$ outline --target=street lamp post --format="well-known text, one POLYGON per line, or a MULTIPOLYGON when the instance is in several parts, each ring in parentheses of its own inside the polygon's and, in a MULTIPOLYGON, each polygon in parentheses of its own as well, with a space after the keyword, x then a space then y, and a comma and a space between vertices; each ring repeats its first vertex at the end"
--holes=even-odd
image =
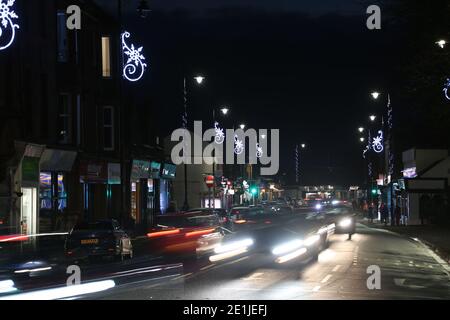
MULTIPOLYGON (((183 102, 184 112, 182 118, 182 127, 186 130, 188 129, 188 125, 187 104, 187 98, 188 94, 187 89, 187 81, 185 76, 183 79, 183 102)), ((182 209, 183 210, 185 211, 189 209, 188 196, 188 172, 187 168, 188 168, 186 161, 184 163, 184 203, 182 209)), ((193 78, 196 80, 197 84, 200 85, 204 82, 205 78, 204 76, 199 75, 193 78)), ((186 141, 186 137, 185 136, 184 141, 186 141)))
MULTIPOLYGON (((212 174, 214 179, 213 190, 213 199, 214 197, 213 204, 213 208, 215 208, 215 200, 216 190, 215 163, 215 150, 213 150, 213 155, 212 174)), ((229 108, 224 106, 225 107, 220 108, 220 112, 225 116, 227 115, 230 109, 229 108)), ((213 120, 214 125, 216 122, 216 108, 212 108, 213 120)), ((210 206, 211 208, 211 204, 210 202, 210 206)))

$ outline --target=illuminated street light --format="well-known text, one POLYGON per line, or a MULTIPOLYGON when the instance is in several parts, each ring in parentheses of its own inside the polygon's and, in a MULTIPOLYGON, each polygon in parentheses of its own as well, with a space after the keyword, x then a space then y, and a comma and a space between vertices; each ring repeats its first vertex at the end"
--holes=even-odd
POLYGON ((446 44, 446 41, 442 39, 440 40, 439 41, 435 42, 439 47, 443 49, 446 44))
POLYGON ((228 111, 229 113, 229 108, 225 107, 224 107, 220 109, 222 110, 221 111, 223 115, 227 115, 228 111))
POLYGON ((359 127, 358 130, 361 134, 364 130, 364 128, 363 127, 359 127))
POLYGON ((363 137, 361 137, 359 138, 360 142, 364 142, 365 140, 365 138, 363 137))
POLYGON ((201 85, 205 79, 205 77, 201 76, 197 76, 193 78, 197 81, 197 82, 200 86, 201 85))
POLYGON ((376 117, 375 115, 370 115, 369 117, 372 122, 375 121, 376 117))
POLYGON ((304 148, 302 149, 306 148, 306 144, 302 143, 301 146, 301 148, 304 148))
POLYGON ((375 99, 377 99, 379 97, 380 93, 376 91, 375 91, 371 93, 372 97, 375 99))

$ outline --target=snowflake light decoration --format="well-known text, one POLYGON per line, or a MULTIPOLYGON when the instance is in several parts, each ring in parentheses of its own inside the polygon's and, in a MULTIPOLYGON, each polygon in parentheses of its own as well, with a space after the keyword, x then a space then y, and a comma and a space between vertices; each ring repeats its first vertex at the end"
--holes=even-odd
POLYGON ((224 142, 225 136, 225 135, 222 128, 219 127, 219 123, 217 122, 214 123, 215 135, 215 142, 218 144, 222 144, 224 142))
POLYGON ((244 148, 244 146, 242 140, 239 140, 237 135, 235 135, 234 138, 234 143, 235 145, 234 150, 235 154, 239 155, 240 154, 243 152, 244 148))
POLYGON ((448 91, 448 90, 450 87, 450 78, 447 78, 445 83, 444 86, 443 93, 444 91, 444 96, 445 96, 447 100, 450 100, 450 95, 448 91))
POLYGON ((126 31, 122 34, 122 43, 123 55, 127 56, 127 60, 123 68, 123 75, 126 80, 134 82, 141 79, 147 66, 148 65, 142 61, 146 59, 145 58, 142 53, 143 47, 135 48, 133 43, 131 47, 127 45, 125 39, 130 37, 130 33, 126 31))
POLYGON ((5 49, 9 47, 14 41, 15 35, 15 28, 20 29, 19 25, 13 23, 12 19, 16 19, 20 17, 10 8, 14 5, 15 0, 8 0, 6 3, 0 0, 0 51, 5 49), (9 41, 8 39, 5 44, 1 44, 4 43, 2 38, 4 33, 7 29, 10 29, 9 41))
POLYGON ((374 139, 373 137, 372 147, 373 149, 376 153, 380 153, 382 152, 384 148, 383 145, 383 133, 380 129, 378 132, 378 137, 377 135, 374 139))
POLYGON ((261 158, 263 154, 263 148, 258 144, 260 143, 256 143, 256 156, 257 158, 261 158))

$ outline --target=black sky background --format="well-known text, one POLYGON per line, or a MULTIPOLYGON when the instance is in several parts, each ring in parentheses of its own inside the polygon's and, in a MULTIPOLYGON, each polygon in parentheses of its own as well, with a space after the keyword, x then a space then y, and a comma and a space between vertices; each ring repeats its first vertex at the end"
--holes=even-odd
MULTIPOLYGON (((143 108, 152 108, 157 119, 159 135, 164 136, 181 125, 182 99, 182 79, 185 74, 189 82, 189 120, 211 121, 211 106, 229 105, 232 111, 224 123, 229 127, 243 122, 253 128, 280 128, 281 142, 280 150, 281 172, 294 179, 294 144, 305 142, 308 147, 301 153, 301 184, 358 184, 362 182, 365 167, 361 157, 362 148, 358 138, 357 126, 366 124, 368 114, 384 105, 372 101, 368 93, 388 85, 391 70, 400 54, 394 40, 399 36, 398 31, 387 28, 370 32, 366 27, 366 7, 355 1, 305 1, 300 8, 297 1, 284 1, 281 6, 274 1, 249 1, 241 2, 217 1, 149 2, 153 10, 145 20, 136 15, 137 1, 129 1, 125 7, 124 25, 132 34, 131 42, 143 46, 149 65, 145 78, 128 89, 143 108), (198 71, 208 78, 202 88, 196 87, 192 78, 198 71)), ((113 1, 107 4, 114 13, 113 1)))

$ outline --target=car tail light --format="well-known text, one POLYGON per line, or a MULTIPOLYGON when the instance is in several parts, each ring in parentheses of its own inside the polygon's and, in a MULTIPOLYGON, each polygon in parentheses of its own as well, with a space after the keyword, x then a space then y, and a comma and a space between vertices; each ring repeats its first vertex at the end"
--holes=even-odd
POLYGON ((153 238, 170 235, 176 234, 180 233, 180 229, 174 229, 170 230, 166 230, 162 231, 151 232, 147 234, 147 237, 152 238, 153 238))

